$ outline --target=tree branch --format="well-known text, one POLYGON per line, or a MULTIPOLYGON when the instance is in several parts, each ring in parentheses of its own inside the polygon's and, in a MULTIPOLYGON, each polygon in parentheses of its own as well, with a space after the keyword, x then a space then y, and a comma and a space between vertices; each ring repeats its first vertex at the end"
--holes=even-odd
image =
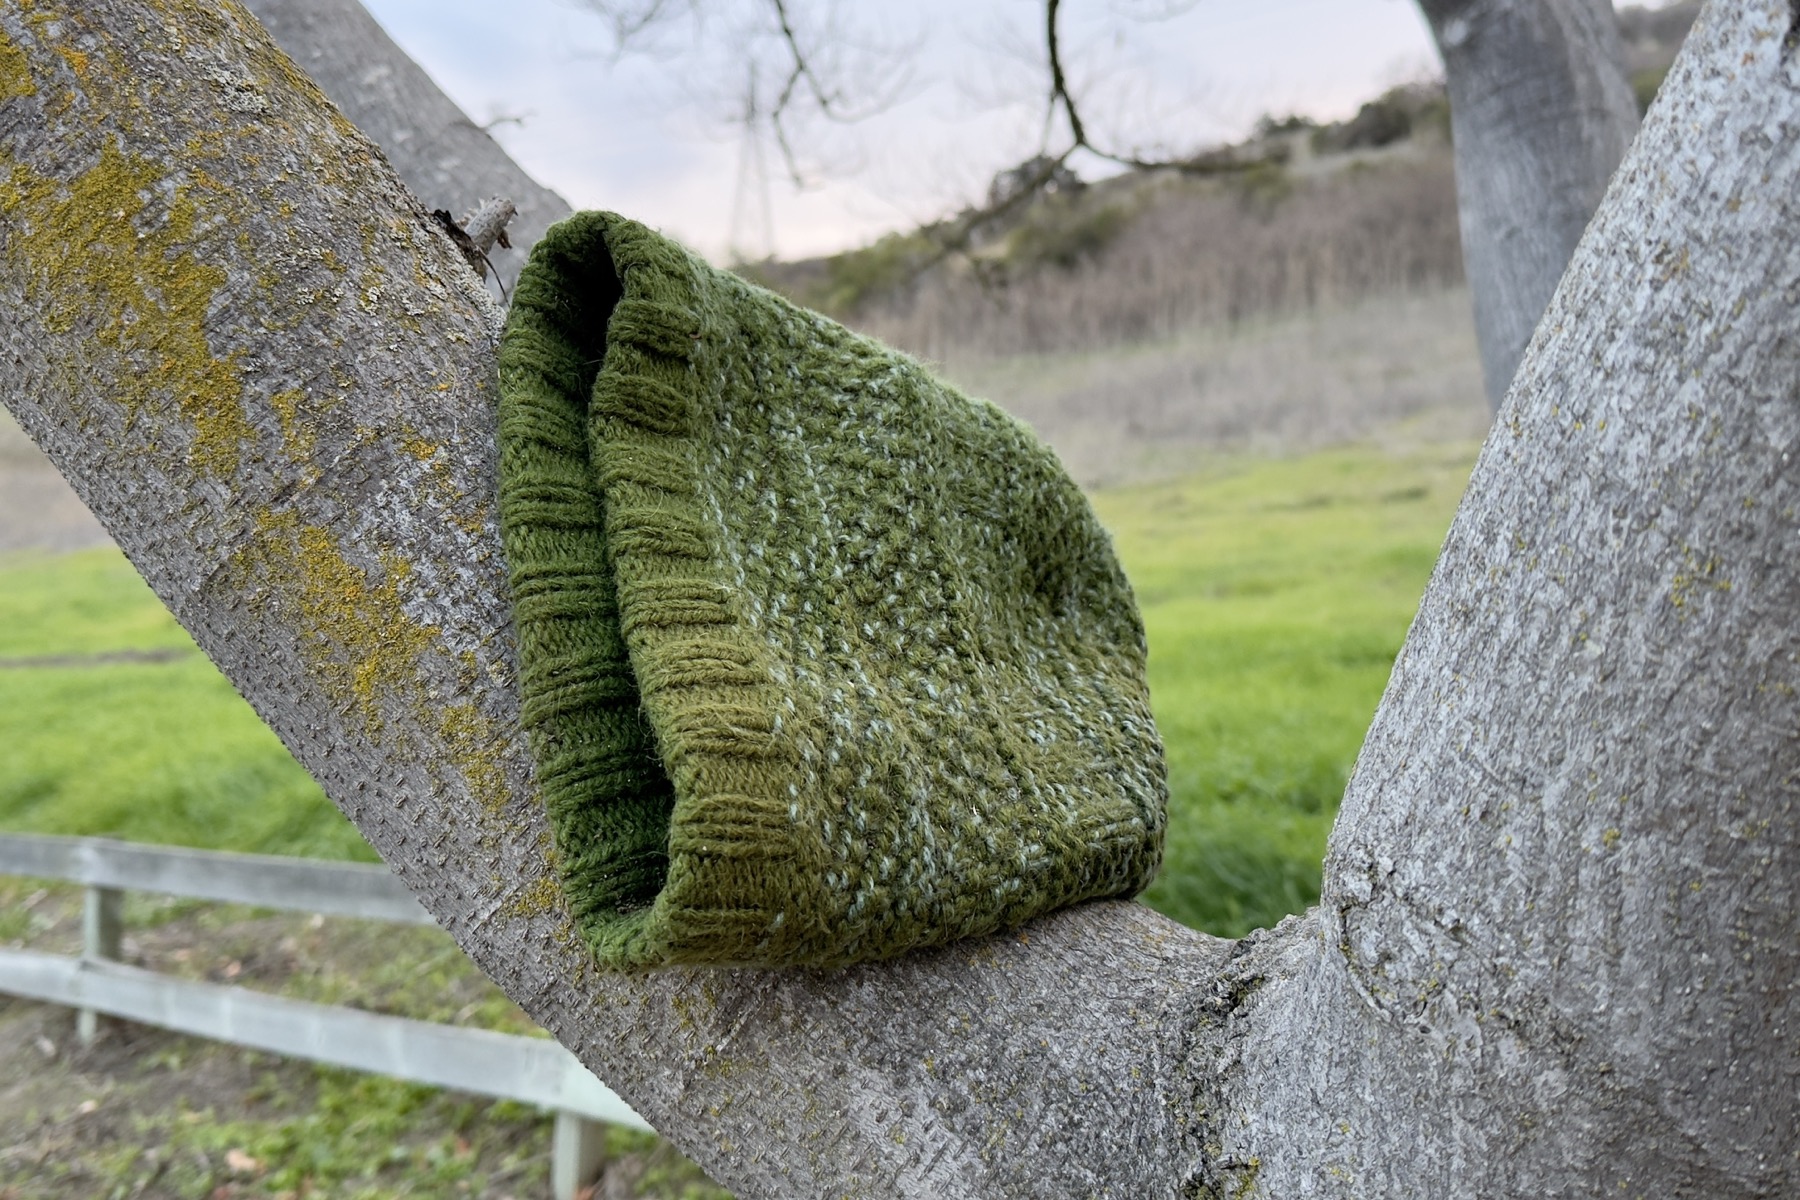
POLYGON ((1780 49, 1790 16, 1779 0, 1713 6, 1580 252, 1484 456, 1347 794, 1317 911, 1229 946, 1124 903, 1081 906, 1016 932, 886 964, 835 972, 667 971, 636 978, 598 974, 568 925, 517 724, 510 627, 493 508, 493 339, 498 317, 476 279, 364 139, 326 105, 235 3, 39 0, 37 20, 0 8, 1 396, 79 490, 170 608, 465 949, 536 1018, 720 1180, 744 1196, 1342 1195, 1793 1194, 1799 1186, 1794 913, 1800 896, 1800 556, 1792 553, 1800 368, 1790 336, 1800 248, 1800 88, 1780 49))
POLYGON ((1419 0, 1446 65, 1464 256, 1472 287, 1485 387, 1490 406, 1497 410, 1572 253, 1639 126, 1637 103, 1625 70, 1617 21, 1611 0, 1547 0, 1525 5, 1503 0, 1419 0))
MULTIPOLYGON (((510 230, 521 251, 528 250, 550 224, 572 211, 564 199, 528 175, 399 48, 357 0, 249 0, 247 5, 278 43, 365 134, 380 146, 395 170, 426 207, 463 215, 490 196, 506 196, 518 211, 510 230)), ((525 255, 500 256, 495 275, 503 289, 513 282, 525 255)))
POLYGON ((1048 67, 1051 76, 1047 116, 1052 118, 1059 108, 1070 126, 1071 146, 1060 157, 1065 160, 1075 149, 1083 149, 1099 158, 1136 170, 1146 171, 1171 169, 1190 174, 1226 174, 1239 172, 1274 161, 1265 157, 1241 159, 1211 151, 1179 158, 1155 158, 1119 151, 1097 144, 1089 135, 1069 83, 1063 60, 1059 27, 1061 0, 1045 0, 1045 42, 1048 67))
POLYGON ((1067 82, 1060 51, 1059 30, 1060 0, 1045 0, 1047 58, 1051 76, 1049 103, 1051 111, 1061 107, 1069 124, 1075 146, 1091 148, 1085 129, 1067 82))

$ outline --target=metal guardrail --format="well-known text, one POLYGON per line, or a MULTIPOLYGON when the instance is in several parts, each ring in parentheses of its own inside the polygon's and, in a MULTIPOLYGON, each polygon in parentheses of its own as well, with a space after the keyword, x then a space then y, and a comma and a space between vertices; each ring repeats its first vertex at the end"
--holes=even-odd
POLYGON ((0 836, 0 874, 63 880, 103 889, 156 892, 185 897, 408 924, 436 925, 434 919, 386 867, 374 864, 312 860, 278 856, 214 852, 171 846, 147 845, 109 839, 10 834, 0 836))
POLYGON ((551 1185, 558 1200, 566 1200, 595 1175, 604 1153, 604 1123, 646 1130, 652 1128, 562 1046, 550 1040, 444 1025, 289 999, 244 988, 177 979, 120 963, 122 892, 131 890, 410 924, 436 923, 385 867, 40 835, 0 835, 0 873, 85 884, 84 951, 80 958, 0 949, 0 992, 78 1008, 78 1035, 91 1041, 99 1013, 269 1052, 540 1106, 555 1112, 551 1185))

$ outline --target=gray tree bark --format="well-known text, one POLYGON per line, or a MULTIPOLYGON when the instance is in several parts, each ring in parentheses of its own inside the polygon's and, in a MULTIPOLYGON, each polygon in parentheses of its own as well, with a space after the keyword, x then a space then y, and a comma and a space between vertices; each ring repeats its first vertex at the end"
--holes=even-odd
POLYGON ((490 196, 511 199, 518 212, 508 228, 513 250, 491 249, 487 256, 506 288, 511 289, 528 251, 550 225, 572 211, 564 199, 525 173, 483 128, 475 124, 389 36, 357 0, 245 0, 282 49, 320 86, 337 107, 381 148, 399 176, 428 209, 443 209, 462 221, 490 196))
POLYGON ((1486 395, 1497 411, 1529 341, 1612 174, 1638 130, 1639 118, 1611 0, 1419 0, 1446 65, 1463 251, 1473 296, 1486 395))
POLYGON ((0 0, 0 393, 171 608, 467 952, 536 1018, 722 1182, 747 1197, 1792 1195, 1800 1191, 1800 938, 1800 472, 1800 359, 1791 325, 1800 290, 1800 30, 1780 0, 1713 4, 1583 244, 1483 455, 1349 788, 1316 910, 1234 944, 1195 934, 1130 903, 1094 904, 898 963, 829 972, 674 970, 630 978, 596 972, 563 910, 518 728, 509 620, 494 512, 493 351, 498 314, 457 253, 372 150, 229 0, 0 0))

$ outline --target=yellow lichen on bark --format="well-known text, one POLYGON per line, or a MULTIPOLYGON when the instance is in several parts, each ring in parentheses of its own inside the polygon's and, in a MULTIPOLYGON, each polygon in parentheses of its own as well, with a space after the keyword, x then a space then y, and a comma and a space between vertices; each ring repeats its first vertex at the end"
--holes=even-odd
MULTIPOLYGON (((552 874, 547 871, 523 886, 509 892, 504 908, 508 913, 522 919, 540 917, 566 909, 566 904, 561 890, 552 874)), ((575 935, 572 921, 564 921, 569 936, 575 935)))
POLYGON ((21 49, 14 43, 0 35, 0 104, 10 100, 35 95, 37 90, 29 66, 29 61, 21 49))
POLYGON ((173 404, 193 433, 188 452, 194 465, 216 477, 229 477, 238 467, 243 444, 254 436, 244 413, 242 373, 234 356, 219 357, 211 351, 205 327, 208 311, 227 278, 225 270, 200 260, 194 249, 200 214, 188 181, 174 182, 161 166, 106 145, 95 162, 69 181, 39 174, 27 164, 0 159, 0 208, 19 235, 12 244, 27 266, 28 297, 52 333, 87 332, 95 348, 77 368, 86 387, 99 387, 132 417, 173 404))
POLYGON ((480 710, 474 703, 460 700, 437 709, 431 722, 449 753, 450 760, 457 764, 473 797, 490 816, 498 815, 504 808, 511 794, 501 760, 510 742, 480 710))
POLYGON ((420 436, 415 432, 407 429, 400 438, 400 444, 407 453, 422 462, 428 462, 440 453, 441 449, 439 445, 420 436))
POLYGON ((269 404, 275 413, 282 433, 284 452, 309 484, 317 479, 316 455, 318 435, 316 427, 304 409, 307 399, 306 393, 300 387, 278 391, 269 397, 269 404))
POLYGON ((384 556, 380 577, 374 578, 346 558, 328 529, 302 523, 293 512, 268 512, 258 517, 257 538, 240 553, 238 566, 251 576, 260 576, 269 590, 293 608, 289 617, 306 665, 334 700, 354 707, 371 737, 381 729, 382 701, 417 677, 420 660, 432 640, 431 632, 403 610, 402 587, 412 567, 398 556, 384 556))
MULTIPOLYGON (((437 632, 405 611, 405 595, 412 565, 397 554, 382 554, 378 572, 370 573, 349 560, 328 528, 305 524, 293 512, 265 512, 257 520, 257 537, 240 550, 234 567, 241 579, 261 581, 264 597, 277 597, 288 610, 279 618, 288 621, 308 670, 335 703, 348 709, 372 739, 380 736, 396 697, 415 696, 409 715, 419 731, 438 741, 444 763, 462 775, 470 793, 488 813, 498 815, 511 795, 502 761, 512 739, 470 700, 439 697, 422 683, 425 660, 437 643, 437 632)), ((461 686, 472 686, 480 668, 471 654, 457 662, 461 686)))

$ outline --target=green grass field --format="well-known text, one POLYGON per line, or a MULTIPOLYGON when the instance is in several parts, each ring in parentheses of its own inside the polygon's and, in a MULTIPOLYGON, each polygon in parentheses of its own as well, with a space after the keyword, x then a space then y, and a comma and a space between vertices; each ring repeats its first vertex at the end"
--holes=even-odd
POLYGON ((16 554, 0 558, 0 692, 0 827, 14 831, 111 835, 134 840, 319 857, 374 859, 373 852, 179 627, 119 553, 108 548, 56 556, 16 554), (164 651, 174 656, 164 661, 106 662, 119 651, 164 651), (87 658, 83 664, 31 665, 31 659, 87 658))
POLYGON ((1474 444, 1388 450, 1360 446, 1283 460, 1244 460, 1184 481, 1100 494, 1095 501, 1128 569, 1147 625, 1153 706, 1169 759, 1171 806, 1165 869, 1144 898, 1154 907, 1196 928, 1234 937, 1304 909, 1317 898, 1324 845, 1341 793, 1473 464, 1474 444))
MULTIPOLYGON (((1472 444, 1386 449, 1365 446, 1282 460, 1236 459, 1181 481, 1109 492, 1095 498, 1134 582, 1149 630, 1153 703, 1168 750, 1172 803, 1166 867, 1145 899, 1185 924, 1233 936, 1303 908, 1315 898, 1324 843, 1340 792, 1473 461, 1472 444)), ((110 550, 56 556, 14 554, 0 559, 0 829, 112 835, 138 840, 322 857, 373 858, 373 854, 161 607, 120 555, 110 550), (119 651, 165 651, 173 656, 159 661, 107 661, 119 651)))

